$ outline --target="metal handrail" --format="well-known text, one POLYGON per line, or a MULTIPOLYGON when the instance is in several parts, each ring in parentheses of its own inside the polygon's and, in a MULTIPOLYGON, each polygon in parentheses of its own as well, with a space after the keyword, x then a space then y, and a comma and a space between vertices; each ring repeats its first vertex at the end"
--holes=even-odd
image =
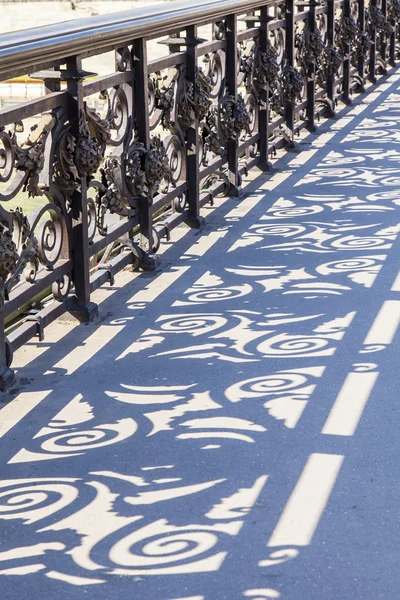
MULTIPOLYGON (((237 14, 256 9, 260 6, 260 0, 195 0, 189 3, 185 0, 169 2, 168 8, 158 5, 93 17, 88 17, 46 26, 21 30, 16 32, 0 35, 0 79, 25 75, 30 70, 48 66, 70 54, 78 54, 85 58, 101 52, 116 49, 140 37, 151 39, 168 33, 175 28, 184 28, 190 25, 200 25, 213 20, 217 21, 227 14, 237 14)), ((274 4, 274 0, 267 0, 263 5, 274 4)))

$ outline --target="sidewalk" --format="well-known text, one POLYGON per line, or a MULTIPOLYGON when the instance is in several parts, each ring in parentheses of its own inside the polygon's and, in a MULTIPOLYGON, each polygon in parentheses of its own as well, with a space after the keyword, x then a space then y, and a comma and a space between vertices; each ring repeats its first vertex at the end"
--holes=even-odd
POLYGON ((19 389, 0 398, 0 524, 0 597, 4 600, 24 599, 163 600, 397 600, 400 596, 400 484, 400 383, 398 326, 400 319, 400 75, 394 74, 302 143, 302 153, 284 155, 272 175, 252 172, 242 200, 222 199, 210 210, 202 232, 180 228, 173 232, 173 244, 163 244, 160 273, 121 273, 113 287, 97 291, 101 319, 83 327, 60 321, 47 329, 45 342, 25 346, 15 357, 19 389))

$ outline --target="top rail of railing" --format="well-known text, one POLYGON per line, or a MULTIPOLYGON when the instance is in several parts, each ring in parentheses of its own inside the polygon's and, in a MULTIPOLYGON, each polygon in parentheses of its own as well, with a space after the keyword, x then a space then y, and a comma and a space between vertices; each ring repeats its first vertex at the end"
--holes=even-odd
POLYGON ((276 0, 195 0, 191 2, 186 0, 168 3, 168 8, 164 5, 157 5, 105 15, 74 20, 0 35, 0 79, 20 75, 44 66, 49 66, 71 54, 86 57, 110 50, 116 49, 140 37, 153 38, 166 34, 177 28, 182 29, 190 25, 199 25, 224 18, 227 14, 240 14, 267 5, 277 4, 276 0))

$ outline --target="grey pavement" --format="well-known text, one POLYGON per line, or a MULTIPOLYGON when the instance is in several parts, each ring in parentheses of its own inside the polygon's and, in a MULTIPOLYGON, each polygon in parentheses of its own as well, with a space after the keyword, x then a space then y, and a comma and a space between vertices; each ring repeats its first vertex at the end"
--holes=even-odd
POLYGON ((179 600, 396 600, 400 598, 400 370, 399 366, 400 270, 400 75, 393 72, 383 85, 375 87, 301 143, 302 153, 282 156, 271 174, 250 173, 242 199, 220 199, 206 213, 206 227, 199 232, 180 227, 162 247, 161 270, 155 273, 121 273, 112 288, 104 287, 95 294, 101 311, 97 322, 81 327, 64 320, 50 327, 45 341, 28 343, 16 356, 18 387, 0 400, 0 599, 179 600))

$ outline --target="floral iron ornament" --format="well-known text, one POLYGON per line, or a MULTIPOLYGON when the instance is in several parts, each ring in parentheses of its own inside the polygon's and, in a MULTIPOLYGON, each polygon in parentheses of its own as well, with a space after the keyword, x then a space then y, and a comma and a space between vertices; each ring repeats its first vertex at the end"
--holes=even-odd
POLYGON ((2 310, 4 306, 5 296, 7 299, 7 292, 5 289, 5 284, 10 274, 13 270, 17 262, 18 258, 17 250, 10 231, 7 226, 0 222, 0 309, 2 310))
POLYGON ((283 70, 282 77, 282 98, 284 106, 290 105, 294 105, 297 99, 301 100, 301 93, 303 88, 304 82, 302 77, 300 73, 296 68, 289 65, 286 65, 283 70))
POLYGON ((239 93, 236 99, 226 91, 225 95, 222 100, 220 107, 220 127, 222 135, 226 140, 238 141, 243 131, 249 132, 250 120, 250 116, 248 112, 244 101, 241 95, 239 93))
POLYGON ((369 9, 367 14, 369 29, 371 34, 375 31, 381 34, 385 37, 389 37, 395 31, 395 27, 388 21, 382 11, 378 6, 370 4, 369 9))
POLYGON ((119 156, 112 155, 107 158, 101 171, 101 184, 95 183, 94 186, 99 190, 96 199, 98 216, 96 221, 100 235, 106 235, 105 216, 107 212, 123 216, 130 217, 137 204, 137 198, 146 197, 150 205, 163 180, 169 182, 169 168, 168 157, 162 142, 158 137, 153 138, 149 150, 145 148, 144 144, 139 141, 136 131, 133 141, 126 152, 119 156))
POLYGON ((324 48, 324 44, 319 29, 311 30, 309 26, 306 23, 301 34, 297 34, 296 37, 295 43, 298 50, 298 59, 306 68, 317 62, 324 48))
POLYGON ((256 58, 256 66, 254 72, 254 82, 257 88, 265 88, 267 84, 272 87, 277 81, 279 70, 279 65, 277 61, 277 51, 268 40, 266 51, 259 51, 256 58))
POLYGON ((197 68, 195 78, 194 84, 185 78, 184 80, 182 93, 179 102, 179 117, 183 127, 188 128, 192 126, 197 118, 200 121, 205 118, 212 103, 210 96, 213 87, 211 80, 201 69, 197 68))
POLYGON ((98 169, 104 156, 107 143, 110 138, 110 131, 111 127, 110 122, 106 119, 102 119, 96 111, 85 104, 85 109, 80 111, 79 132, 79 138, 75 152, 75 162, 80 176, 86 175, 90 180, 98 169))
POLYGON ((317 82, 320 87, 326 87, 327 81, 337 75, 339 72, 340 67, 342 63, 342 57, 339 51, 338 51, 333 45, 329 44, 324 47, 323 51, 317 63, 318 68, 316 74, 317 82))
POLYGON ((31 128, 31 133, 23 144, 19 146, 16 135, 17 129, 14 132, 12 139, 15 155, 15 168, 20 171, 24 171, 26 175, 23 191, 28 193, 29 198, 44 195, 45 186, 40 183, 40 174, 44 167, 45 159, 45 148, 48 137, 55 123, 55 117, 51 115, 45 115, 37 125, 31 128))

